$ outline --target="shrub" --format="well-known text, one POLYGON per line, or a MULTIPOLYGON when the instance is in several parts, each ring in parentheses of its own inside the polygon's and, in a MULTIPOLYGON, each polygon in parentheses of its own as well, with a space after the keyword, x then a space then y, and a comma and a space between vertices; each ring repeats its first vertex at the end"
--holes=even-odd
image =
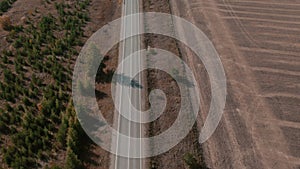
POLYGON ((67 152, 67 156, 66 160, 65 169, 80 169, 82 168, 81 161, 79 160, 77 155, 69 148, 68 148, 67 152))
POLYGON ((26 97, 23 98, 23 103, 27 106, 31 106, 32 104, 30 100, 26 97))
POLYGON ((0 10, 1 12, 5 12, 12 6, 10 5, 8 0, 3 0, 5 1, 1 1, 0 4, 0 10))
POLYGON ((4 122, 0 121, 0 134, 8 134, 9 132, 9 128, 8 127, 4 122))
POLYGON ((10 20, 9 16, 3 15, 4 16, 0 17, 0 23, 2 28, 7 31, 11 30, 13 28, 11 24, 11 20, 10 20))
POLYGON ((9 60, 7 56, 5 54, 2 58, 2 62, 6 64, 9 63, 9 60))
POLYGON ((202 167, 195 158, 192 154, 189 153, 185 155, 184 158, 185 163, 189 166, 190 169, 202 169, 202 167))

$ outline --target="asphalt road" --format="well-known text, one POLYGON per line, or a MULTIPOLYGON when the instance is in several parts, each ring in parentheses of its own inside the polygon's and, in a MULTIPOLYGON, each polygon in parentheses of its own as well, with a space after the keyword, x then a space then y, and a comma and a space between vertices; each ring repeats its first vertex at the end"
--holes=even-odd
MULTIPOLYGON (((122 62, 122 60, 130 55, 135 52, 140 50, 140 37, 136 36, 127 39, 120 43, 119 52, 119 63, 121 67, 122 72, 126 74, 130 74, 130 72, 137 72, 141 69, 142 59, 131 59, 130 62, 122 62)), ((132 111, 128 103, 130 98, 126 90, 130 89, 131 100, 131 104, 138 109, 141 109, 141 89, 130 85, 121 85, 116 89, 116 98, 118 99, 120 108, 119 109, 124 113, 128 113, 128 117, 132 116, 132 111)), ((140 137, 142 134, 142 128, 141 124, 133 122, 125 118, 118 113, 116 113, 118 119, 117 122, 117 128, 120 133, 133 137, 140 137)), ((136 159, 118 156, 113 156, 111 168, 116 169, 138 169, 143 168, 143 159, 136 159)), ((131 151, 141 152, 141 144, 136 145, 132 145, 129 140, 121 139, 118 134, 112 144, 115 144, 116 154, 120 154, 121 151, 130 154, 131 151)), ((122 20, 121 37, 125 37, 132 34, 132 32, 137 32, 140 28, 140 23, 139 18, 129 16, 125 19, 122 20)), ((136 13, 139 13, 139 0, 123 0, 122 15, 124 16, 136 13)), ((135 77, 131 77, 136 83, 142 84, 140 75, 135 77)), ((122 78, 122 75, 119 77, 122 78)))

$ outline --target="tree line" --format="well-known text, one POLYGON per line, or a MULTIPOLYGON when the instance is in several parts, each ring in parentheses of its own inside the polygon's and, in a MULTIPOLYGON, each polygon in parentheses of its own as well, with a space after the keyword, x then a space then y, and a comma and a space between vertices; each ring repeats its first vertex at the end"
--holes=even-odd
POLYGON ((73 169, 82 168, 82 162, 79 158, 80 146, 80 138, 83 134, 75 113, 70 97, 71 89, 72 61, 77 54, 76 47, 84 45, 81 39, 84 35, 83 28, 89 20, 87 7, 89 6, 90 0, 74 0, 74 5, 69 5, 63 2, 59 3, 49 2, 50 5, 54 5, 58 14, 56 15, 49 13, 41 14, 41 19, 36 23, 28 16, 24 25, 13 25, 9 31, 7 42, 11 44, 12 48, 5 49, 1 53, 1 61, 0 66, 3 71, 1 72, 0 93, 0 101, 4 103, 0 110, 0 135, 1 155, 7 166, 16 169, 25 168, 40 168, 42 164, 49 162, 53 158, 53 152, 63 149, 66 153, 65 164, 62 166, 43 166, 46 168, 54 168, 73 169))

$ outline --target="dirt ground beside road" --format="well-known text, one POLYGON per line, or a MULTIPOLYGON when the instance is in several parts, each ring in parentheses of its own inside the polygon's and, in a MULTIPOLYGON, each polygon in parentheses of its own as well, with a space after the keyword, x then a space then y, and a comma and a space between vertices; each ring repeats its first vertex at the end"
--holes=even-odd
MULTIPOLYGON (((210 1, 198 0, 186 1, 170 0, 173 14, 186 18, 196 25, 206 33, 215 46, 220 56, 226 72, 228 92, 226 106, 222 121, 214 134, 204 145, 204 153, 207 164, 211 168, 275 168, 279 169, 286 168, 298 169, 300 165, 300 135, 299 93, 300 69, 299 51, 300 47, 300 35, 299 9, 300 4, 291 0, 280 2, 274 0, 256 1, 228 1, 214 0, 210 1)), ((191 55, 186 55, 187 59, 194 70, 199 73, 198 77, 202 93, 202 98, 206 104, 202 105, 201 118, 198 122, 199 129, 205 118, 209 104, 209 86, 202 81, 208 81, 202 66, 192 64, 197 63, 191 55)))
MULTIPOLYGON (((175 80, 171 76, 166 73, 162 71, 156 70, 148 70, 147 73, 148 91, 155 89, 159 89, 163 91, 166 95, 167 99, 167 103, 166 108, 161 116, 156 120, 149 125, 149 136, 154 136, 159 134, 163 132, 169 128, 177 118, 179 110, 181 105, 180 92, 175 80)), ((151 168, 156 169, 168 169, 172 168, 176 169, 189 168, 184 159, 185 155, 189 154, 193 156, 198 163, 204 165, 203 157, 200 146, 197 142, 198 138, 198 131, 196 125, 195 125, 188 135, 178 144, 170 150, 160 155, 150 158, 150 164, 151 168)), ((146 34, 144 40, 146 46, 150 46, 152 48, 159 48, 171 52, 179 57, 182 57, 181 51, 176 40, 165 36, 153 34, 146 34)), ((156 12, 171 13, 169 4, 167 0, 163 0, 159 1, 155 0, 148 1, 144 1, 144 12, 156 12)), ((170 65, 166 60, 166 63, 159 63, 165 65, 170 65)), ((151 62, 151 57, 149 57, 147 61, 151 62)), ((145 21, 147 25, 147 20, 145 20, 145 21)))

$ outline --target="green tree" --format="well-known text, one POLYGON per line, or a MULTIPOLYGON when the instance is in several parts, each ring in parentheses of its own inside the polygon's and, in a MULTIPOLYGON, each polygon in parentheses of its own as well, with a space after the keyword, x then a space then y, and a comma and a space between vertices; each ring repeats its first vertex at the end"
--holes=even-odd
POLYGON ((8 134, 9 133, 9 129, 7 125, 2 121, 0 121, 0 134, 8 134))
POLYGON ((67 122, 63 122, 60 126, 57 134, 57 139, 61 146, 61 147, 65 146, 66 142, 65 139, 66 141, 66 136, 68 127, 66 123, 67 122))
POLYGON ((79 160, 77 155, 69 148, 67 150, 67 156, 65 164, 65 168, 63 169, 82 169, 82 164, 80 160, 79 160))
POLYGON ((7 55, 3 55, 2 62, 6 64, 9 63, 9 59, 8 59, 7 55))
POLYGON ((67 135, 68 133, 67 140, 67 146, 72 149, 75 153, 78 153, 79 144, 79 140, 77 131, 75 130, 73 126, 72 126, 70 127, 69 127, 68 131, 67 135))

